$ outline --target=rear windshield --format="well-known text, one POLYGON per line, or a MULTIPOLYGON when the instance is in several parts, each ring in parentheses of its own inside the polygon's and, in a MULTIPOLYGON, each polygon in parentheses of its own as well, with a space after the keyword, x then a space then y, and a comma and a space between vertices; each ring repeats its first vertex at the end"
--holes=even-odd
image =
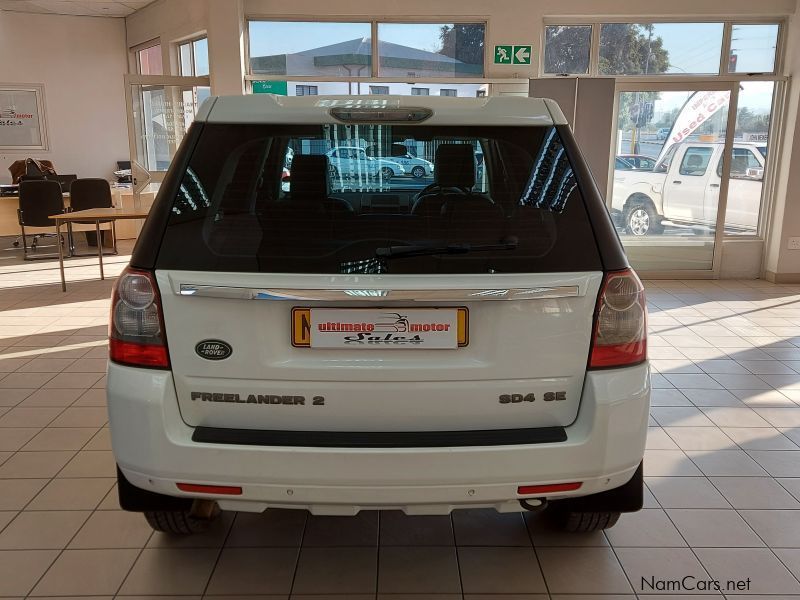
POLYGON ((362 273, 430 274, 453 273, 513 273, 601 270, 601 260, 576 178, 556 127, 521 127, 388 125, 254 125, 205 124, 174 198, 155 267, 180 270, 341 274, 362 273))

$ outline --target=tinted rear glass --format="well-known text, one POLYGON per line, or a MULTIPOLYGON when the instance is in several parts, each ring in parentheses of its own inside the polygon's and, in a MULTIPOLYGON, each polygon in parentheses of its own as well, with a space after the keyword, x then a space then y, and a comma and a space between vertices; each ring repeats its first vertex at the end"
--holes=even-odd
POLYGON ((556 127, 445 127, 408 125, 248 125, 205 124, 175 196, 155 267, 162 269, 245 272, 438 274, 443 273, 514 273, 601 270, 601 260, 578 183, 556 127))

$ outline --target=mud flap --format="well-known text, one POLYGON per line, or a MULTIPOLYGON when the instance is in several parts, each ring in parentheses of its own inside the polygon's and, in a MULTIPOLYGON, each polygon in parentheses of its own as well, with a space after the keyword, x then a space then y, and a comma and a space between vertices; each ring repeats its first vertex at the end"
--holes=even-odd
POLYGON ((160 494, 139 488, 131 484, 117 466, 118 495, 120 507, 124 510, 132 512, 159 511, 187 511, 192 509, 193 498, 176 497, 160 494))
POLYGON ((580 497, 561 500, 554 500, 550 507, 558 511, 579 512, 637 512, 643 507, 643 461, 639 466, 630 480, 622 486, 601 493, 580 497))

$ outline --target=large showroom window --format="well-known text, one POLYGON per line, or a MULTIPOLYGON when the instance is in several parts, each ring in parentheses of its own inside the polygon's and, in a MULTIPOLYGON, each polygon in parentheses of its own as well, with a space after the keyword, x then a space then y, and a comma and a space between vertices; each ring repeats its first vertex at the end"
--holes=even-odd
POLYGON ((248 22, 249 40, 249 57, 250 73, 260 75, 280 75, 338 77, 367 77, 371 76, 372 54, 372 27, 370 23, 314 22, 297 22, 252 20, 248 22))
POLYGON ((647 272, 710 271, 719 268, 719 242, 721 237, 762 238, 766 211, 769 206, 775 125, 773 115, 779 115, 785 78, 778 75, 781 24, 764 22, 719 22, 648 22, 546 23, 540 72, 543 76, 566 75, 616 78, 615 135, 611 182, 607 197, 608 208, 634 266, 647 272))

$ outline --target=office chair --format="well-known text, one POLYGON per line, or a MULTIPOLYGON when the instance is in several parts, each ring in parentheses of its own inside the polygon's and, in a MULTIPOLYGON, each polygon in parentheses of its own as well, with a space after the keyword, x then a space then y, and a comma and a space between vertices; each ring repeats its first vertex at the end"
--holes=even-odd
MULTIPOLYGON (((55 227, 55 223, 48 216, 64 212, 63 198, 60 185, 56 181, 38 180, 20 182, 18 217, 21 232, 24 260, 34 260, 55 258, 58 254, 50 254, 31 257, 28 254, 26 227, 55 227)), ((57 233, 38 233, 33 235, 30 249, 37 250, 38 241, 48 237, 56 237, 57 233)), ((65 243, 62 235, 55 242, 61 244, 65 243)))
MULTIPOLYGON (((107 180, 99 178, 83 178, 72 181, 70 188, 70 212, 97 208, 113 208, 111 189, 107 180)), ((113 251, 103 254, 118 254, 114 220, 101 221, 101 224, 110 224, 113 246, 113 251)), ((75 250, 72 223, 68 223, 71 256, 95 256, 95 253, 87 254, 76 254, 75 250)), ((77 223, 94 225, 95 221, 77 222, 77 223)), ((87 237, 97 233, 86 231, 87 237)), ((98 244, 102 244, 102 234, 100 239, 96 240, 98 244)))

